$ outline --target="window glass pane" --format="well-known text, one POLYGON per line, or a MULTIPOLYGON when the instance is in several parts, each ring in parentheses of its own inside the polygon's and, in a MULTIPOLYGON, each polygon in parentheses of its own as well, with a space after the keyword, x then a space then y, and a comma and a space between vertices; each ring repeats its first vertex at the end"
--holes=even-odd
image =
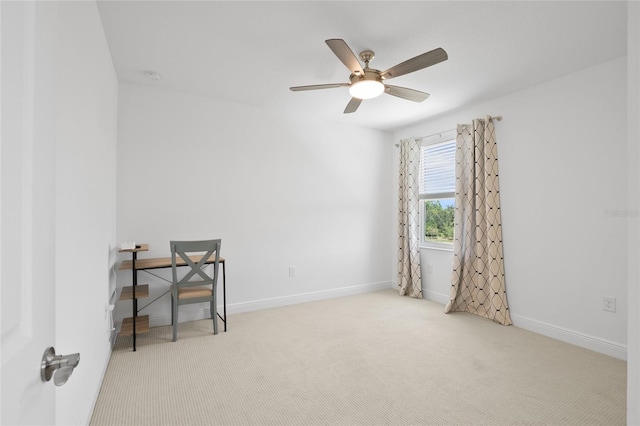
POLYGON ((421 149, 421 169, 420 194, 436 194, 451 193, 455 192, 455 140, 448 141, 423 147, 421 149))
POLYGON ((455 198, 440 199, 424 200, 424 220, 424 242, 448 243, 452 244, 454 236, 454 208, 455 198))

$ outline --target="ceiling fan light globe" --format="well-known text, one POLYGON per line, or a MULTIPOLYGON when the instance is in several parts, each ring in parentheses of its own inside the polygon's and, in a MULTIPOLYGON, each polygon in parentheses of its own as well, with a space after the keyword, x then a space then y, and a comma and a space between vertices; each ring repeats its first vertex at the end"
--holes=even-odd
POLYGON ((351 96, 360 99, 369 99, 374 98, 384 93, 385 87, 381 82, 374 80, 364 80, 360 81, 357 81, 351 84, 349 91, 351 96))

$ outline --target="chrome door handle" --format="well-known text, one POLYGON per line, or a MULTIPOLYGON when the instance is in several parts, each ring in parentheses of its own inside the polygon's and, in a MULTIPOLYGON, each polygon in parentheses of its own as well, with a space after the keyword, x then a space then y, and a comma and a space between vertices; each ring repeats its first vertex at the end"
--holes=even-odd
POLYGON ((53 376, 55 386, 61 386, 65 384, 75 368, 80 363, 80 354, 78 353, 67 355, 56 355, 54 347, 48 347, 44 352, 41 364, 41 378, 43 382, 49 382, 53 376))

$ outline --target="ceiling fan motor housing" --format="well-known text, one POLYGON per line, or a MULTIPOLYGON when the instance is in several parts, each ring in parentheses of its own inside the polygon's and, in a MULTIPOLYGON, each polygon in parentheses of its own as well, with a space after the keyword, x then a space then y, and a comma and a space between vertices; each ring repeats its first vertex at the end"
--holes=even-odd
POLYGON ((364 71, 364 75, 358 73, 358 74, 354 73, 350 75, 350 83, 353 84, 356 82, 361 81, 368 80, 382 82, 381 72, 378 70, 370 68, 366 68, 362 71, 364 71))

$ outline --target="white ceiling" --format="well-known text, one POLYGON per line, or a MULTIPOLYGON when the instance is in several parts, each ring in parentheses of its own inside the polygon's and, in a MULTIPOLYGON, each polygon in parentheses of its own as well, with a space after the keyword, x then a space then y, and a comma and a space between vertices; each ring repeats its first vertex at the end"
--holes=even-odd
POLYGON ((334 120, 382 130, 392 130, 470 104, 510 93, 626 54, 626 2, 610 1, 367 1, 99 1, 99 9, 117 73, 122 81, 141 83, 279 111, 293 111, 307 113, 319 119, 334 120), (437 47, 443 47, 450 57, 447 61, 393 80, 389 83, 431 93, 424 103, 416 103, 387 95, 363 102, 356 113, 342 114, 350 97, 346 87, 304 92, 290 92, 289 86, 348 82, 349 72, 323 41, 330 38, 343 38, 356 54, 365 49, 375 50, 376 56, 371 67, 382 70, 437 47), (145 77, 145 71, 154 71, 162 75, 162 80, 153 81, 145 77))

